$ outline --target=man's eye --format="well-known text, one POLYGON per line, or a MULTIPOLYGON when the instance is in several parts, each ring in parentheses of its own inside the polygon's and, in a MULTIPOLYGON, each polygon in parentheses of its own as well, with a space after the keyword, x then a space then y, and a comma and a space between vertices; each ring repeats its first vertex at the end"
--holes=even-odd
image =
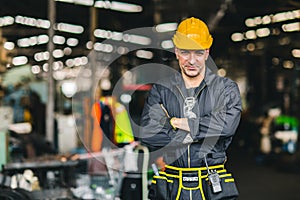
POLYGON ((181 54, 187 55, 189 52, 187 51, 181 51, 181 54))
POLYGON ((203 55, 204 53, 204 51, 196 51, 195 54, 198 55, 203 55))

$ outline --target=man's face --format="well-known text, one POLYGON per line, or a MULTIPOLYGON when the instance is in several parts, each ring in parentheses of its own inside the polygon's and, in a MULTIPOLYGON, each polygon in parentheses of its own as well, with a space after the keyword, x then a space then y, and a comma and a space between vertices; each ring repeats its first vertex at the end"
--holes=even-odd
POLYGON ((179 65, 183 74, 184 75, 190 78, 194 78, 200 76, 202 71, 203 72, 204 72, 205 66, 205 62, 207 59, 209 55, 209 49, 201 50, 187 50, 175 48, 175 53, 179 63, 179 65))

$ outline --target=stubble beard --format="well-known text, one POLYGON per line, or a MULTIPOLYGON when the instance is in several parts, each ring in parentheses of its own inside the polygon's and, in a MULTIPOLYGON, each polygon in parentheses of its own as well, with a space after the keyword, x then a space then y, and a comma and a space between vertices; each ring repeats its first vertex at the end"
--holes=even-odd
POLYGON ((185 76, 187 76, 189 78, 194 78, 199 76, 200 75, 203 68, 203 66, 195 66, 197 69, 197 73, 191 73, 193 74, 189 73, 189 69, 188 71, 184 65, 183 67, 182 65, 181 70, 185 76))

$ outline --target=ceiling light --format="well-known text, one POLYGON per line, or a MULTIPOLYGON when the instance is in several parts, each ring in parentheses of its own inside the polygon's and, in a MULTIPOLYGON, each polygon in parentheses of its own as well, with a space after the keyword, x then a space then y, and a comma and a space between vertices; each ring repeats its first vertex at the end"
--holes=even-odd
POLYGON ((5 42, 3 46, 6 50, 10 50, 9 51, 14 49, 15 45, 13 42, 5 42))
POLYGON ((128 3, 113 1, 111 3, 111 9, 113 10, 125 12, 142 12, 142 6, 128 3))
POLYGON ((38 36, 33 36, 29 38, 23 38, 18 40, 17 43, 19 47, 27 47, 37 45, 48 43, 49 39, 50 38, 46 35, 40 35, 38 36))
POLYGON ((267 15, 263 17, 262 20, 262 24, 270 24, 271 22, 271 17, 267 15))
POLYGON ((88 61, 87 57, 83 56, 81 57, 77 57, 73 59, 74 61, 74 65, 77 66, 82 66, 87 64, 88 62, 88 61))
POLYGON ((111 81, 109 79, 105 78, 101 80, 100 86, 103 90, 107 90, 111 89, 111 81))
POLYGON ((75 34, 79 34, 83 33, 84 29, 83 27, 79 25, 75 25, 66 23, 59 23, 56 25, 57 29, 58 30, 64 32, 74 33, 75 34))
POLYGON ((77 92, 77 87, 76 83, 72 81, 73 82, 69 81, 65 81, 67 82, 63 82, 61 86, 62 93, 67 97, 70 98, 77 92))
POLYGON ((249 43, 249 45, 248 43, 246 47, 247 49, 247 50, 251 52, 255 50, 255 45, 253 43, 249 43))
POLYGON ((260 17, 255 17, 254 20, 255 24, 258 25, 262 24, 262 18, 260 17))
POLYGON ((52 68, 55 72, 56 71, 60 69, 60 64, 57 62, 53 62, 52 68))
POLYGON ((292 55, 297 58, 300 58, 300 49, 293 49, 292 51, 292 55))
POLYGON ((253 27, 262 24, 267 24, 274 23, 291 20, 298 19, 300 18, 300 10, 291 10, 293 11, 289 11, 266 15, 262 18, 260 16, 252 18, 249 18, 245 20, 245 23, 247 27, 253 27))
POLYGON ((261 28, 256 30, 256 35, 259 37, 266 37, 270 35, 270 29, 268 28, 261 28))
POLYGON ((110 39, 118 41, 121 41, 123 37, 123 33, 114 31, 100 29, 96 29, 94 32, 95 37, 102 38, 110 39))
POLYGON ((100 8, 109 9, 117 11, 126 12, 134 12, 132 13, 138 12, 142 12, 143 9, 142 6, 134 4, 121 2, 113 1, 96 1, 94 5, 95 7, 100 8))
POLYGON ((286 45, 290 44, 291 40, 289 37, 282 37, 284 38, 280 38, 278 42, 280 45, 286 45))
POLYGON ((288 32, 299 31, 300 29, 300 23, 298 22, 293 22, 295 23, 291 23, 282 25, 282 30, 286 32, 288 32))
POLYGON ((93 48, 93 42, 92 41, 88 41, 86 44, 86 48, 90 50, 93 48))
POLYGON ((244 38, 244 34, 242 33, 233 33, 231 36, 232 41, 237 42, 242 41, 244 38))
POLYGON ((163 40, 161 44, 162 48, 167 49, 173 48, 174 46, 173 42, 171 41, 173 40, 164 40, 164 42, 163 40))
POLYGON ((31 17, 21 16, 19 15, 15 17, 15 22, 19 24, 30 26, 34 26, 40 28, 49 29, 50 27, 50 22, 49 20, 37 19, 31 17))
POLYGON ((283 62, 283 67, 287 69, 292 69, 294 67, 294 63, 292 61, 288 60, 287 60, 283 62))
POLYGON ((78 39, 74 38, 68 38, 67 41, 67 45, 70 46, 74 47, 74 46, 78 45, 79 41, 78 39))
POLYGON ((166 32, 175 31, 177 29, 177 25, 179 24, 175 23, 163 23, 165 24, 160 24, 155 27, 156 31, 159 32, 166 32))
POLYGON ((34 55, 34 59, 38 62, 43 60, 42 54, 40 53, 35 53, 34 55))
POLYGON ((31 72, 34 74, 38 74, 42 71, 41 70, 40 66, 36 65, 33 65, 31 68, 31 72))
POLYGON ((52 53, 53 57, 56 58, 60 58, 64 56, 64 54, 63 50, 59 49, 55 49, 52 53))
POLYGON ((47 63, 45 63, 45 65, 44 63, 42 67, 44 72, 48 72, 49 68, 49 64, 47 63))
POLYGON ((100 29, 96 29, 94 32, 95 37, 107 39, 117 40, 118 41, 123 40, 124 42, 128 42, 136 44, 144 45, 148 45, 151 43, 151 39, 147 37, 139 35, 131 34, 124 34, 120 32, 113 31, 100 29))
POLYGON ((219 76, 224 77, 225 77, 227 73, 225 69, 224 68, 220 68, 217 72, 219 76))
POLYGON ((29 39, 28 38, 25 38, 17 40, 17 45, 20 47, 29 47, 30 45, 29 39))
POLYGON ((74 59, 74 62, 75 66, 80 66, 81 64, 81 58, 78 57, 74 59))
POLYGON ((14 23, 14 18, 10 16, 3 16, 5 17, 1 17, 0 20, 0 27, 11 25, 14 23))
POLYGON ((32 46, 37 45, 38 41, 36 36, 32 36, 34 37, 30 37, 29 40, 30 46, 32 46))
POLYGON ((153 57, 153 53, 150 51, 143 50, 139 50, 136 52, 136 56, 140 58, 148 59, 152 59, 153 57))
POLYGON ((66 73, 64 71, 60 70, 56 71, 54 71, 53 74, 54 79, 57 80, 64 80, 66 76, 66 73))
POLYGON ((47 51, 43 52, 39 52, 34 54, 34 59, 39 62, 40 61, 48 60, 49 58, 49 52, 47 51))
POLYGON ((29 59, 25 56, 17 56, 19 57, 14 57, 12 60, 12 64, 16 66, 24 65, 27 64, 28 60, 29 59))
POLYGON ((94 0, 73 0, 75 4, 78 4, 88 6, 92 6, 94 4, 94 0))
POLYGON ((53 43, 61 45, 65 43, 66 40, 65 37, 57 35, 54 35, 53 38, 53 43))
POLYGON ((81 65, 87 65, 88 63, 88 58, 86 56, 82 56, 81 59, 81 65))
POLYGON ((295 19, 295 18, 292 12, 290 11, 286 12, 284 12, 275 14, 273 17, 273 21, 278 22, 280 22, 290 20, 295 19))
POLYGON ((70 55, 72 53, 72 49, 69 47, 67 47, 63 49, 64 54, 66 55, 70 55))
POLYGON ((72 0, 55 0, 55 1, 69 3, 74 3, 74 1, 72 0))
POLYGON ((74 60, 72 59, 68 59, 68 61, 67 59, 65 63, 67 67, 73 67, 74 65, 74 60))
POLYGON ((250 18, 249 18, 245 20, 245 25, 248 27, 252 27, 256 26, 254 19, 250 18))
POLYGON ((129 40, 129 42, 137 44, 145 45, 149 45, 151 43, 151 39, 147 37, 138 35, 132 35, 134 34, 130 35, 129 40))
POLYGON ((121 46, 117 48, 117 53, 121 55, 123 55, 129 52, 129 49, 126 47, 121 46))
POLYGON ((97 42, 97 43, 94 44, 94 48, 96 51, 100 51, 108 53, 111 53, 113 50, 114 49, 112 45, 110 44, 105 44, 97 42))
POLYGON ((130 103, 132 99, 131 95, 127 94, 122 94, 120 97, 121 102, 126 104, 130 103))
POLYGON ((279 65, 280 61, 280 59, 276 57, 273 57, 272 60, 272 64, 275 65, 279 65))
POLYGON ((256 34, 254 30, 250 30, 246 32, 245 35, 247 39, 256 39, 256 34))
POLYGON ((88 6, 92 6, 94 2, 93 0, 54 0, 58 2, 71 3, 82 5, 88 6))
POLYGON ((38 37, 37 35, 38 44, 44 44, 49 42, 49 36, 47 35, 39 35, 38 37))
POLYGON ((52 66, 53 70, 57 71, 55 70, 59 70, 63 69, 63 62, 61 61, 57 61, 53 63, 53 68, 52 66))

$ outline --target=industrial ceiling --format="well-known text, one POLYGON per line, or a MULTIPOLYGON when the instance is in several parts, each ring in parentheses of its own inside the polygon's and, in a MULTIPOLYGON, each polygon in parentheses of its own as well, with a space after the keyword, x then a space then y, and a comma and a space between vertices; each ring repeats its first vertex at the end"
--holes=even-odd
MULTIPOLYGON (((143 11, 134 13, 115 11, 108 7, 96 8, 97 12, 96 28, 106 30, 121 32, 131 29, 143 27, 151 27, 163 23, 179 22, 183 18, 190 16, 195 16, 201 18, 209 24, 215 42, 211 53, 217 57, 219 56, 228 57, 230 53, 242 53, 242 46, 249 42, 247 39, 238 43, 231 42, 231 37, 234 32, 239 32, 244 33, 251 28, 245 25, 246 18, 261 16, 270 16, 278 13, 297 10, 300 10, 300 0, 213 0, 209 1, 189 0, 184 1, 164 0, 122 0, 123 3, 129 3, 141 6, 143 11), (235 49, 230 51, 231 48, 235 49)), ((14 48, 6 51, 7 52, 9 68, 2 72, 6 71, 13 67, 10 60, 17 56, 27 56, 29 65, 42 65, 46 60, 41 61, 34 58, 36 52, 47 52, 47 43, 36 43, 33 45, 29 44, 23 47, 19 45, 22 39, 35 39, 42 35, 48 35, 48 29, 24 24, 19 21, 48 20, 48 0, 0 0, 0 18, 10 17, 13 21, 7 24, 3 24, 0 28, 3 37, 6 41, 14 44, 14 48)), ((66 2, 60 1, 56 1, 56 23, 66 23, 83 27, 83 32, 75 34, 56 30, 55 35, 64 36, 65 42, 55 44, 55 48, 62 49, 69 48, 70 52, 57 60, 65 61, 70 58, 87 55, 91 49, 87 49, 87 44, 91 39, 91 8, 97 1, 91 1, 69 0, 66 2), (78 44, 71 46, 66 43, 69 38, 74 39, 78 39, 78 44), (90 2, 91 5, 81 5, 86 3, 90 2)), ((292 48, 300 48, 299 41, 295 39, 299 36, 299 31, 291 33, 287 36, 292 40, 288 46, 275 48, 271 44, 269 52, 275 55, 280 53, 289 55, 292 48)), ((272 39, 260 39, 264 43, 278 44, 272 39)), ((100 1, 105 5, 110 5, 115 1, 100 1)), ((299 21, 298 17, 291 22, 299 21)), ((273 37, 277 41, 281 37, 273 37)), ((100 42, 104 39, 95 39, 100 42)))

